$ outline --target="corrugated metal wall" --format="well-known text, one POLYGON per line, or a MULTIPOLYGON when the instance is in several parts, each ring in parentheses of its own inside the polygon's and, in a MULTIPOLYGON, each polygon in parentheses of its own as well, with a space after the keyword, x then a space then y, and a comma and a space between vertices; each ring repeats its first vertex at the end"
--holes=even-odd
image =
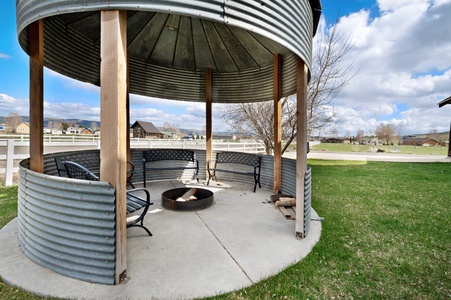
MULTIPOLYGON (((114 284, 115 258, 115 190, 108 184, 104 182, 97 182, 83 181, 36 173, 27 169, 28 161, 24 161, 20 167, 20 172, 18 199, 18 231, 21 248, 25 255, 38 264, 66 276, 90 282, 106 284, 114 284)), ((54 170, 51 166, 55 164, 51 156, 46 155, 45 164, 47 169, 54 170)))

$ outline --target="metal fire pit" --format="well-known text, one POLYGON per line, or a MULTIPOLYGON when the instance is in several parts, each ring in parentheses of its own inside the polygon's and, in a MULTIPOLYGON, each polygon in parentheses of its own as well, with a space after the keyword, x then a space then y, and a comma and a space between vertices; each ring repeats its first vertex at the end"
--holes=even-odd
POLYGON ((214 200, 213 192, 209 190, 200 188, 195 188, 194 196, 198 199, 197 200, 181 202, 175 200, 180 197, 190 190, 192 188, 177 188, 166 191, 162 193, 162 206, 167 209, 177 211, 188 211, 201 210, 209 207, 213 204, 214 200))

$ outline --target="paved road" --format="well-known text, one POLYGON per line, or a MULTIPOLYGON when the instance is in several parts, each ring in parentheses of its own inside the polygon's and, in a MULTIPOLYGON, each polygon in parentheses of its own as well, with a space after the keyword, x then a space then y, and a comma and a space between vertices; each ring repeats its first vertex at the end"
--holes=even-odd
MULTIPOLYGON (((312 151, 308 154, 308 158, 315 159, 340 160, 348 160, 371 161, 378 161, 401 162, 451 162, 451 158, 441 155, 424 155, 402 154, 380 153, 345 152, 334 152, 316 151, 312 151)), ((296 158, 296 152, 287 152, 282 156, 289 158, 296 158)))

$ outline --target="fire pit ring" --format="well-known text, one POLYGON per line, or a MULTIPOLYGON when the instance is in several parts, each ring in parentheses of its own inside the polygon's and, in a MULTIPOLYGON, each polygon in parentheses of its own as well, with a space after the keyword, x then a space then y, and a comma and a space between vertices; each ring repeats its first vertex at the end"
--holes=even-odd
POLYGON ((177 211, 190 211, 201 210, 210 207, 214 202, 214 195, 212 191, 206 189, 198 188, 188 188, 179 188, 168 190, 162 193, 162 206, 167 209, 177 211), (177 198, 181 197, 188 192, 198 199, 197 200, 187 201, 176 201, 177 198))

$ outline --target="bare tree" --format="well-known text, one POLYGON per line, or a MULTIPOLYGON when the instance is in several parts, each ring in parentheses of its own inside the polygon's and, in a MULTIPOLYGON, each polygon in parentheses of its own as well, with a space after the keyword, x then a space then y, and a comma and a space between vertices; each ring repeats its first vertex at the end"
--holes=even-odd
POLYGON ((168 123, 170 122, 165 122, 163 125, 162 131, 166 132, 170 132, 175 134, 176 136, 180 137, 182 134, 180 128, 178 124, 168 123))
POLYGON ((327 128, 341 118, 334 108, 334 99, 342 89, 357 74, 352 72, 353 63, 345 65, 345 57, 353 47, 349 35, 346 39, 339 31, 335 25, 329 34, 319 34, 315 40, 312 62, 311 79, 307 87, 308 95, 308 131, 310 135, 312 131, 327 131, 327 128))
POLYGON ((433 139, 439 142, 443 141, 442 140, 441 136, 437 129, 432 129, 427 136, 428 139, 433 139))
POLYGON ((23 122, 23 120, 21 116, 17 113, 11 113, 6 117, 4 117, 4 122, 7 128, 8 128, 8 132, 13 133, 15 133, 18 125, 23 122))
POLYGON ((266 154, 271 154, 272 149, 274 149, 273 138, 273 104, 271 100, 266 102, 252 103, 244 103, 233 105, 229 105, 222 110, 222 115, 225 120, 232 128, 236 132, 252 135, 261 140, 265 146, 266 154))
POLYGON ((90 126, 92 133, 95 133, 97 131, 98 127, 97 123, 96 121, 92 121, 90 125, 90 126))
POLYGON ((77 122, 74 120, 69 120, 67 121, 68 127, 72 127, 77 128, 77 122))
POLYGON ((380 123, 376 129, 375 133, 377 138, 383 141, 387 144, 389 144, 391 140, 392 141, 395 136, 396 130, 396 126, 392 124, 386 123, 380 123))
POLYGON ((361 129, 360 128, 357 132, 355 139, 358 144, 359 144, 363 143, 364 133, 365 132, 361 129))
MULTIPOLYGON (((319 33, 316 39, 311 72, 311 79, 308 85, 307 114, 307 128, 309 136, 313 131, 320 131, 327 132, 329 127, 339 118, 335 109, 333 101, 336 96, 355 74, 352 74, 352 64, 346 65, 344 60, 352 47, 350 38, 344 38, 335 25, 330 33, 319 33)), ((236 131, 240 132, 251 133, 263 142, 267 153, 271 153, 274 148, 273 142, 274 138, 273 125, 274 120, 273 101, 255 103, 231 105, 222 110, 222 115, 226 122, 236 131)), ((296 99, 294 94, 293 96, 282 98, 282 137, 285 141, 285 147, 281 150, 283 154, 297 134, 296 99)))

